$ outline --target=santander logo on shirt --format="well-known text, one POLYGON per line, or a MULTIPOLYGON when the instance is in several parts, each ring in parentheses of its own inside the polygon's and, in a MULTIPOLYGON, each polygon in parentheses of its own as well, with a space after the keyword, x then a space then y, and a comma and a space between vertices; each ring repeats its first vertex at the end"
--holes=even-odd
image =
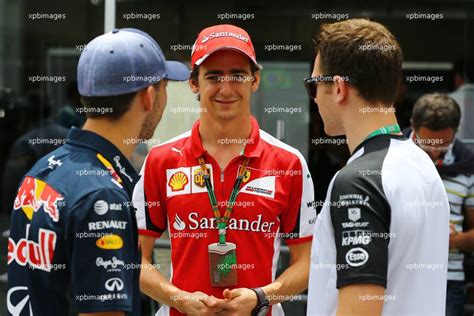
MULTIPOLYGON (((261 232, 263 233, 275 231, 275 221, 264 221, 262 214, 254 214, 250 218, 246 219, 240 219, 230 218, 227 227, 230 230, 234 230, 254 232, 261 232)), ((203 230, 212 229, 217 229, 217 220, 213 217, 200 216, 198 212, 190 212, 187 217, 183 219, 177 213, 175 216, 172 225, 175 230, 182 231, 186 229, 192 230, 205 229, 203 230)))

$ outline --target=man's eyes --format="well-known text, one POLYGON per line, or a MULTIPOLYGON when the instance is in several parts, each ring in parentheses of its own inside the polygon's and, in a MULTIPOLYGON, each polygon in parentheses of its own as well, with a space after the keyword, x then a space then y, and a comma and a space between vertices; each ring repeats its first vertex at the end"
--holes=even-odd
POLYGON ((222 76, 214 75, 209 75, 211 76, 206 76, 206 80, 214 81, 217 82, 219 77, 220 77, 222 76))
POLYGON ((245 82, 245 79, 250 76, 246 75, 248 74, 234 74, 230 75, 209 75, 205 77, 205 79, 214 82, 245 82))

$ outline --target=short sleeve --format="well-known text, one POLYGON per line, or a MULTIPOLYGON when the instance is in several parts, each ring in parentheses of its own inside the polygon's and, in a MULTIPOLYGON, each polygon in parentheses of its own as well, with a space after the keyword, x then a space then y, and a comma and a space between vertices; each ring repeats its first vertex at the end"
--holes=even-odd
POLYGON ((469 179, 470 179, 470 185, 468 188, 467 194, 464 205, 468 208, 474 208, 474 175, 471 175, 469 179))
POLYGON ((136 185, 133 194, 133 205, 136 210, 136 214, 138 229, 140 235, 146 235, 156 237, 160 237, 167 227, 167 217, 161 192, 160 181, 166 181, 166 177, 164 180, 159 177, 160 169, 154 162, 154 151, 152 150, 147 157, 141 172, 139 181, 136 185))
POLYGON ((138 263, 138 245, 136 231, 134 227, 133 212, 126 194, 119 189, 101 189, 86 196, 72 207, 67 226, 68 258, 70 269, 73 300, 76 311, 80 313, 110 311, 132 311, 132 305, 134 289, 139 286, 133 271, 138 263))
POLYGON ((337 288, 351 284, 362 283, 377 284, 386 287, 387 277, 389 233, 391 213, 390 206, 380 185, 375 184, 371 178, 360 176, 344 176, 337 176, 330 197, 330 211, 335 236, 335 244, 337 255, 337 265, 343 268, 337 270, 337 288))
POLYGON ((314 197, 314 190, 312 178, 306 163, 302 155, 298 153, 299 158, 289 171, 287 177, 291 178, 291 187, 289 191, 289 203, 287 209, 281 214, 281 231, 288 245, 300 243, 312 240, 313 229, 316 219, 316 211, 314 197))

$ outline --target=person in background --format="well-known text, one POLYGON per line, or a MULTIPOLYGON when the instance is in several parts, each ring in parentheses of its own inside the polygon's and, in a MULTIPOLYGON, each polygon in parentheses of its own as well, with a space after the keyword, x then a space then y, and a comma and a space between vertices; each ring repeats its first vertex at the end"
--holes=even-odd
POLYGON ((474 153, 467 148, 456 136, 461 116, 460 107, 453 98, 445 94, 434 93, 424 95, 418 99, 414 106, 411 117, 411 127, 403 132, 429 155, 436 167, 443 181, 450 205, 450 231, 446 312, 448 316, 462 316, 465 300, 465 275, 463 263, 464 259, 464 252, 474 252, 474 153))

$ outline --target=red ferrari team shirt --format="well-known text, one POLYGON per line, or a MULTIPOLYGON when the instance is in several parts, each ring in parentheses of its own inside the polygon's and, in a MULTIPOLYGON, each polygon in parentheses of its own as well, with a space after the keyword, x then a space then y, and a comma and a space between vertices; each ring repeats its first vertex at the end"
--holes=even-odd
MULTIPOLYGON (((311 241, 316 216, 313 183, 304 158, 299 151, 260 130, 257 121, 251 117, 252 130, 250 138, 244 140, 246 145, 242 155, 235 158, 222 170, 218 164, 203 148, 199 133, 200 121, 196 122, 191 130, 163 144, 154 147, 149 153, 133 195, 133 201, 136 208, 139 234, 159 237, 168 229, 171 245, 172 283, 180 289, 190 292, 200 291, 221 298, 224 288, 211 286, 209 268, 208 245, 218 241, 217 223, 214 217, 198 158, 203 156, 211 176, 211 180, 222 217, 240 167, 246 156, 250 159, 227 229, 226 240, 236 244, 238 285, 230 288, 246 287, 250 288, 264 286, 274 281, 282 238, 289 245, 311 241)), ((181 315, 177 310, 164 306, 159 315, 181 315)), ((283 315, 282 306, 273 306, 271 315, 283 315)), ((236 139, 221 139, 223 145, 236 139)))

